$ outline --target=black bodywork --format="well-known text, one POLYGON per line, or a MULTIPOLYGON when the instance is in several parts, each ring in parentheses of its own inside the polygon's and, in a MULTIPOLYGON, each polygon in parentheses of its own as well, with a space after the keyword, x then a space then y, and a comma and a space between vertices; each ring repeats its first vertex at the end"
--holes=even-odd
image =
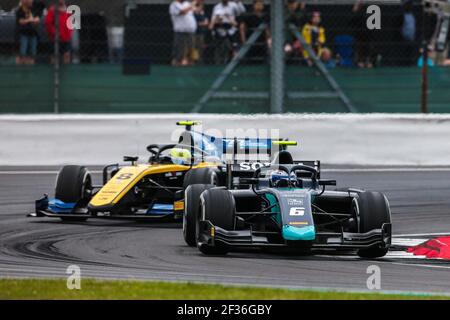
POLYGON ((226 250, 239 247, 278 248, 293 248, 310 252, 314 250, 356 250, 372 248, 389 248, 391 243, 392 229, 391 223, 384 223, 378 228, 362 233, 359 224, 357 203, 358 197, 365 191, 356 189, 348 189, 344 191, 327 191, 325 187, 336 185, 336 180, 320 180, 320 161, 302 161, 287 165, 271 165, 264 169, 271 169, 283 167, 287 171, 296 173, 296 184, 279 186, 271 185, 269 179, 259 177, 260 169, 255 171, 252 178, 233 178, 232 183, 228 183, 228 191, 233 197, 235 204, 235 228, 231 230, 224 229, 210 221, 201 217, 198 223, 198 247, 219 247, 226 250), (284 229, 293 226, 297 227, 303 225, 314 229, 314 240, 306 234, 304 240, 291 240, 288 234, 284 229), (305 209, 297 216, 290 216, 289 211, 297 208, 305 209))

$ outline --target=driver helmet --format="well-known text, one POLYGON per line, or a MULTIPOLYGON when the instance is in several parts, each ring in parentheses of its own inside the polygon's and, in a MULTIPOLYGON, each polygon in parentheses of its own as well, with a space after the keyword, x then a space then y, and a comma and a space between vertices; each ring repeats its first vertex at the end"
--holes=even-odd
POLYGON ((288 174, 285 171, 281 170, 274 170, 270 172, 269 176, 271 184, 275 186, 281 180, 288 180, 289 178, 288 174))
POLYGON ((188 150, 180 148, 172 148, 170 152, 170 155, 171 159, 174 164, 183 165, 189 164, 191 162, 192 156, 191 152, 188 150))

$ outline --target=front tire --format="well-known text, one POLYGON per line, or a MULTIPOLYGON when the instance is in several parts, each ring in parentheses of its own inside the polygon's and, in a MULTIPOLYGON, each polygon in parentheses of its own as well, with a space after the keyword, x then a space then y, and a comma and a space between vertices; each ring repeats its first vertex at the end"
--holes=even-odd
POLYGON ((196 247, 196 221, 200 214, 200 196, 204 191, 214 187, 214 185, 208 184, 194 184, 187 187, 185 191, 185 208, 183 218, 183 233, 184 239, 187 244, 192 247, 196 247))
MULTIPOLYGON (((83 166, 69 165, 63 167, 58 174, 55 191, 55 198, 66 203, 76 203, 82 200, 88 199, 92 186, 92 178, 88 170, 83 166)), ((72 217, 68 216, 69 217, 61 217, 61 220, 66 221, 86 221, 87 218, 72 217)))
MULTIPOLYGON (((381 229, 384 223, 391 223, 391 214, 388 201, 384 194, 377 192, 371 192, 367 191, 359 194, 355 204, 355 209, 358 216, 359 226, 359 232, 365 233, 375 229, 381 229)), ((371 259, 385 256, 388 252, 388 248, 380 247, 372 247, 367 249, 361 249, 358 251, 358 255, 363 258, 367 258, 371 259)))
MULTIPOLYGON (((201 198, 201 217, 198 218, 196 232, 198 238, 200 238, 199 220, 209 220, 213 225, 221 228, 230 231, 235 229, 235 201, 233 195, 228 190, 222 189, 210 189, 202 193, 201 198)), ((199 250, 206 255, 223 255, 228 252, 227 248, 218 244, 213 246, 204 244, 199 246, 199 250)))
POLYGON ((186 174, 184 178, 183 187, 186 190, 187 187, 191 185, 197 184, 212 185, 218 185, 218 177, 216 171, 212 168, 207 167, 209 168, 201 168, 189 170, 186 174))

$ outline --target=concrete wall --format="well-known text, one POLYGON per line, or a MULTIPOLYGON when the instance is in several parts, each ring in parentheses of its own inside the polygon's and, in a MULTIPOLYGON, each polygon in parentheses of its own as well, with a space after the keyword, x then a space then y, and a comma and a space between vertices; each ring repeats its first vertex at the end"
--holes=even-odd
POLYGON ((216 128, 223 132, 227 129, 279 129, 282 137, 298 140, 301 146, 291 149, 296 158, 321 160, 325 164, 370 165, 450 165, 450 115, 386 115, 382 114, 364 115, 261 115, 253 116, 172 114, 174 115, 130 115, 16 116, 0 116, 0 165, 58 165, 72 163, 103 165, 120 161, 123 155, 140 155, 144 162, 149 155, 145 148, 148 144, 171 142, 171 137, 178 128, 174 125, 177 120, 191 119, 202 120, 204 129, 216 128))

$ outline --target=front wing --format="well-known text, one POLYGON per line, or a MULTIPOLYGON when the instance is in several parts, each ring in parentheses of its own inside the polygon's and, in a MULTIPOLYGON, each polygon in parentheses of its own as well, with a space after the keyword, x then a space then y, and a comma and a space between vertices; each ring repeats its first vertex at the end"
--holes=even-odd
MULTIPOLYGON (((391 246, 392 226, 390 223, 384 223, 381 229, 375 229, 366 233, 356 233, 342 232, 338 233, 320 232, 316 232, 316 238, 311 244, 311 249, 335 249, 350 250, 363 249, 377 246, 387 248, 391 246)), ((268 232, 255 232, 251 230, 229 231, 213 225, 210 221, 200 221, 200 236, 198 240, 200 246, 214 246, 218 244, 225 247, 257 247, 261 248, 268 247, 289 247, 288 242, 282 243, 272 243, 267 239, 268 232)))
POLYGON ((49 199, 46 195, 44 198, 40 199, 35 202, 35 212, 28 214, 28 217, 40 217, 63 218, 71 218, 75 219, 90 218, 130 219, 139 220, 170 218, 174 219, 181 218, 178 212, 174 212, 174 206, 160 204, 156 204, 150 209, 145 212, 130 214, 113 214, 106 212, 103 213, 99 212, 92 212, 84 206, 75 203, 73 204, 64 203, 56 199, 49 199))

